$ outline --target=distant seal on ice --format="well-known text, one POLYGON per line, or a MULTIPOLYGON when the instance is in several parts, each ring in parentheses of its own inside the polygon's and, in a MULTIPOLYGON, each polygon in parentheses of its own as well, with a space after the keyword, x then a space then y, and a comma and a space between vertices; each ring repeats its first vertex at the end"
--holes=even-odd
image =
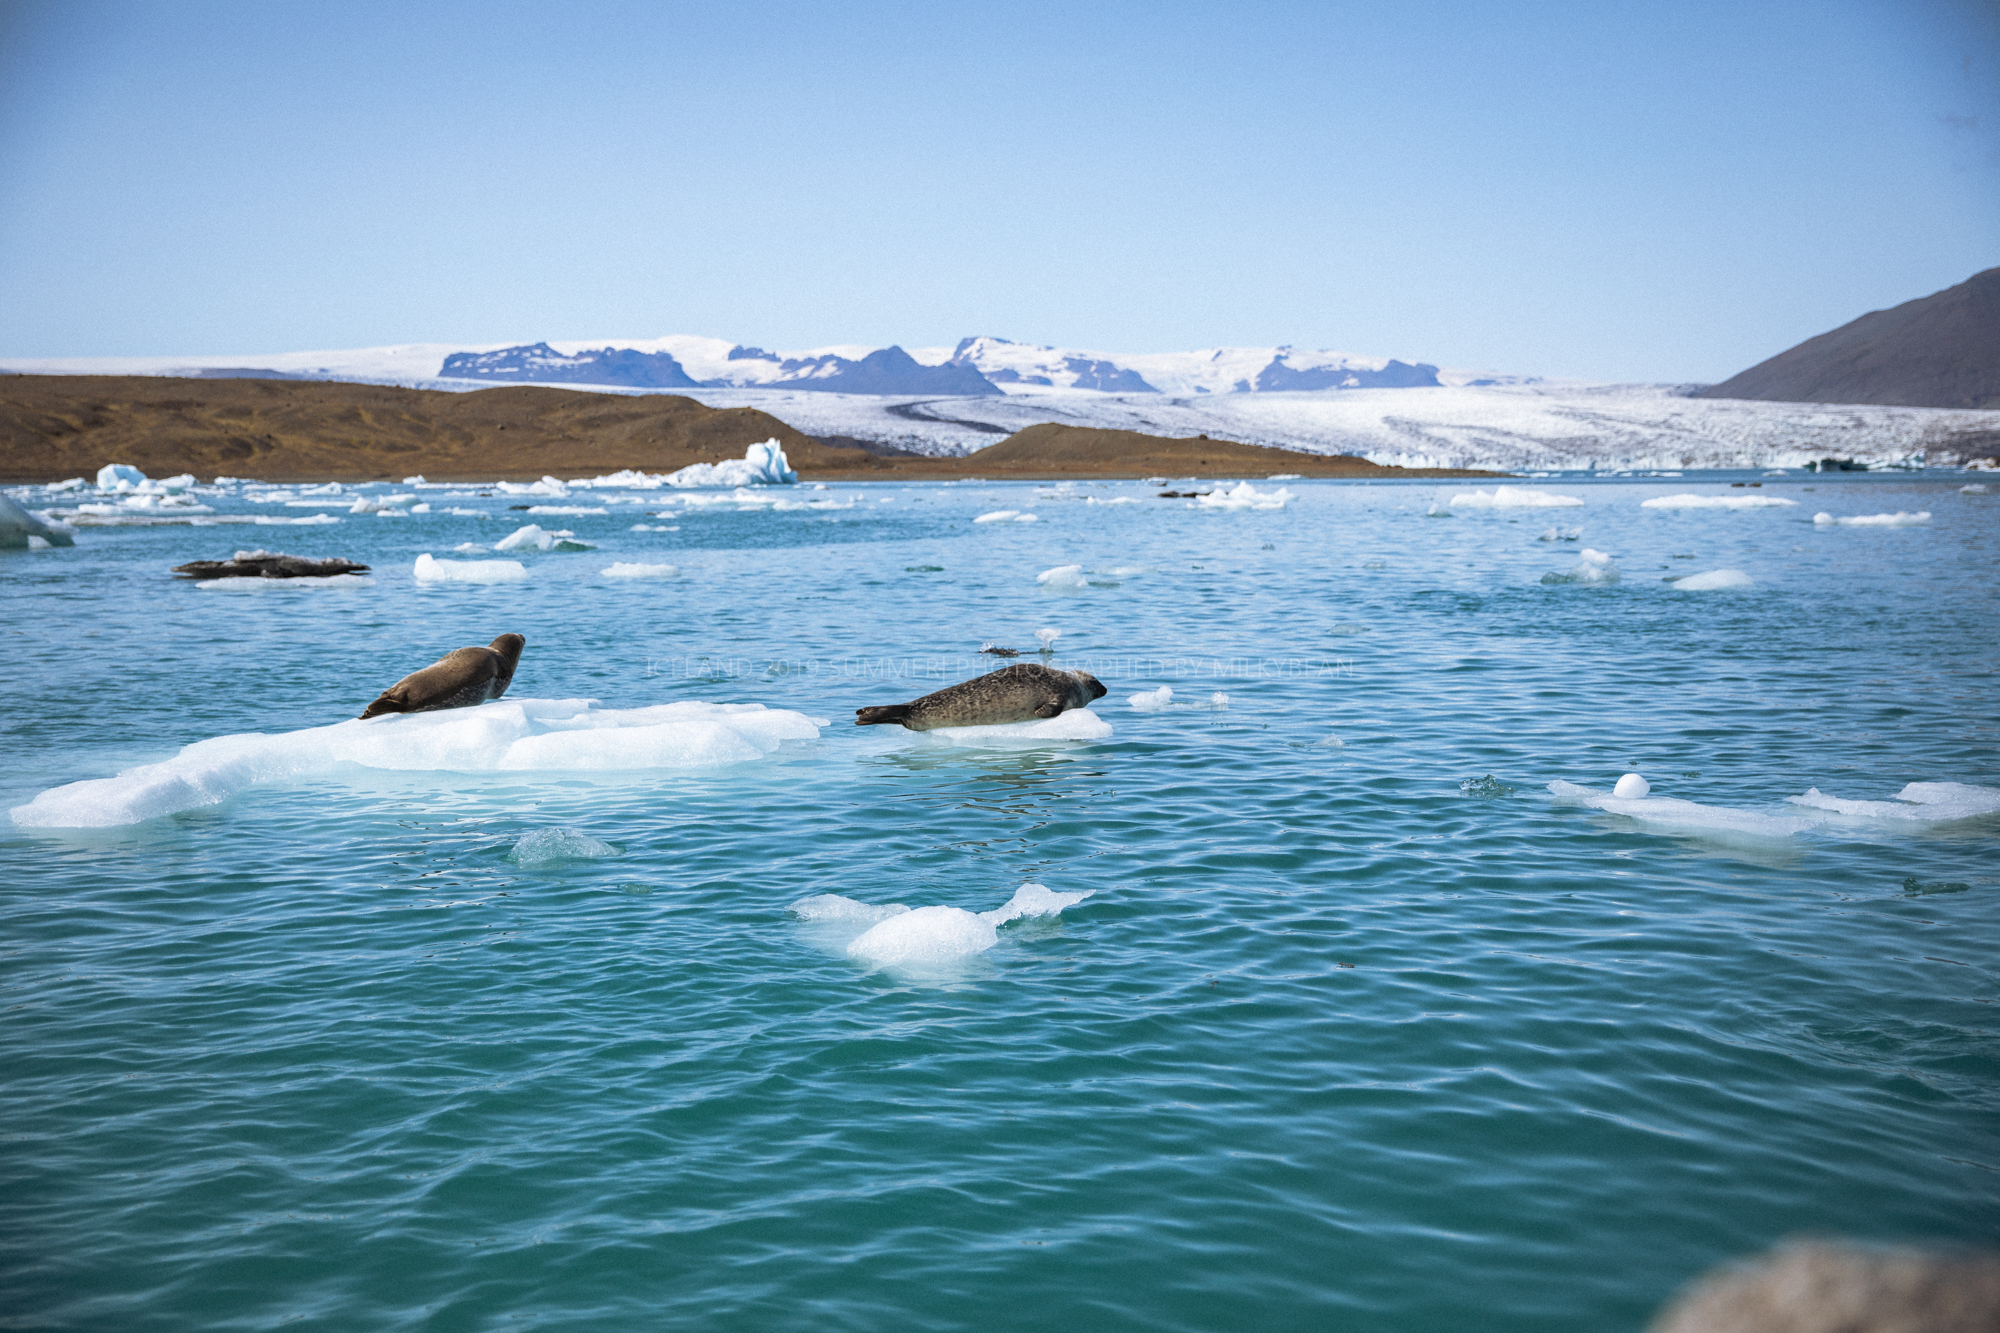
POLYGON ((1074 708, 1081 708, 1107 693, 1106 687, 1088 672, 1063 670, 1036 663, 1017 663, 903 704, 858 708, 857 725, 899 724, 912 731, 928 731, 936 728, 1002 724, 1051 718, 1074 708))
POLYGON ((409 675, 387 689, 359 715, 365 719, 388 713, 405 713, 467 707, 500 697, 507 690, 526 641, 522 635, 508 633, 495 638, 489 647, 466 647, 452 651, 431 665, 409 675))

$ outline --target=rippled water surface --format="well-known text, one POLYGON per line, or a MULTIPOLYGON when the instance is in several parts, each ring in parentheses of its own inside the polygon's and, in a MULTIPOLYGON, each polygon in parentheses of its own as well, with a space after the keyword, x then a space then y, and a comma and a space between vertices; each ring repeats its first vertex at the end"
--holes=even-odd
POLYGON ((1694 476, 1679 482, 1527 483, 1586 499, 1581 509, 1425 514, 1461 487, 1297 483, 1284 510, 1204 512, 1135 485, 833 487, 840 510, 701 509, 634 533, 642 507, 556 519, 598 550, 528 555, 521 585, 418 587, 411 562, 527 522, 502 496, 461 502, 494 517, 343 515, 337 526, 90 529, 73 551, 0 552, 9 681, 3 804, 158 759, 204 737, 332 724, 444 650, 517 630, 530 642, 509 698, 762 703, 832 721, 759 762, 645 773, 324 772, 122 828, 0 831, 3 862, 5 1328, 926 1328, 1634 1330, 1689 1276, 1794 1232, 1990 1241, 2000 1229, 1995 1032, 1996 822, 1829 821, 1788 837, 1724 841, 1552 800, 1551 780, 1604 789, 1633 767, 1663 796, 1782 815, 1805 789, 1883 801, 1914 780, 1999 786, 2000 500, 1918 477, 1769 482, 1798 507, 1749 512, 1642 510, 1641 499, 1678 491, 1745 494, 1694 476), (990 667, 988 640, 1032 653, 1038 627, 1061 629, 1054 661, 1102 675, 1110 740, 1015 752, 955 749, 848 719, 990 667), (924 975, 865 969, 787 909, 809 895, 988 911, 1029 881, 1089 897, 1061 913, 1002 925, 998 947, 924 975), (210 590, 166 578, 169 565, 259 544, 374 564, 366 585, 210 590), (521 868, 514 844, 551 827, 605 841, 618 855, 521 868), (1587 546, 1613 555, 1622 582, 1546 584, 1587 546), (1817 511, 1934 513, 1915 528, 1814 527, 1817 511), (1753 576, 1750 590, 1681 593, 1660 580, 1723 567, 1753 576), (673 562, 677 579, 619 583, 599 573, 611 561, 673 562), (1051 592, 1038 573, 1081 563, 1086 586, 1051 592), (1127 696, 1167 685, 1176 707, 1139 712, 1127 696), (1000 507, 1037 513, 1038 523, 970 521, 1000 507))

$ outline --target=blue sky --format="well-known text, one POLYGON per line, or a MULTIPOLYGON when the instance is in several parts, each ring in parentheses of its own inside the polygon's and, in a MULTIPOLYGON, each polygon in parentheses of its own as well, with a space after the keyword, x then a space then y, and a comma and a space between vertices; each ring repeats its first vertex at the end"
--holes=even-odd
POLYGON ((1861 313, 1934 291, 2000 262, 2000 17, 1984 3, 1417 4, 987 4, 137 4, 0 2, 0 356, 147 355, 702 333, 786 349, 838 342, 933 346, 971 333, 1127 352, 1284 343, 1531 373, 1628 380, 1715 380, 1861 313))

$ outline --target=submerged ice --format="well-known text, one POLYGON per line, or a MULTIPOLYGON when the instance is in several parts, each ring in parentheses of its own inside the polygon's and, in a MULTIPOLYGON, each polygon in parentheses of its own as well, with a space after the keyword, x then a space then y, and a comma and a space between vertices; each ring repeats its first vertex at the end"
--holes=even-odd
POLYGON ((1844 799, 1821 793, 1817 787, 1787 799, 1791 804, 1847 816, 1907 823, 1930 824, 2000 814, 2000 789, 1952 782, 1921 782, 1908 784, 1888 801, 1844 799))
POLYGON ((951 906, 908 907, 902 904, 872 905, 834 894, 816 895, 794 902, 788 910, 795 917, 827 931, 826 942, 851 958, 874 967, 926 970, 950 965, 995 947, 999 940, 998 927, 1023 918, 1052 916, 1090 896, 1090 891, 1067 893, 1053 891, 1038 883, 1026 883, 1000 908, 978 913, 951 906))
POLYGON ((286 733, 226 735, 190 744, 170 759, 50 789, 10 812, 17 826, 42 828, 112 827, 219 803, 255 786, 293 784, 336 777, 344 765, 383 770, 467 773, 679 769, 743 762, 768 756, 785 741, 816 739, 825 720, 754 704, 719 704, 689 701, 631 709, 600 709, 590 700, 521 699, 496 701, 478 707, 358 719, 286 733))

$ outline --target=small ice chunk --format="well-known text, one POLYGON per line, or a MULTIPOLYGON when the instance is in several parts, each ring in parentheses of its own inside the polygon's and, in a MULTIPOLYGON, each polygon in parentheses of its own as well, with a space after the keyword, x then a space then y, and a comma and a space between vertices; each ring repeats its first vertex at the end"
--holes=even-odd
POLYGON ((426 479, 422 474, 419 474, 403 478, 401 484, 410 486, 427 484, 426 479))
POLYGON ((525 568, 519 561, 503 560, 469 561, 437 560, 428 551, 417 558, 412 573, 418 583, 459 583, 487 585, 527 581, 528 576, 525 568))
POLYGON ((1774 496, 1748 495, 1703 495, 1684 493, 1647 499, 1640 504, 1642 508, 1674 510, 1696 509, 1743 510, 1795 506, 1798 501, 1774 496))
POLYGON ((1057 915, 1065 908, 1076 904, 1093 894, 1090 890, 1068 893, 1052 891, 1044 885, 1030 882, 1021 886, 1003 907, 978 915, 996 926, 1019 918, 1057 915))
POLYGON ((494 544, 494 550, 511 551, 529 549, 548 551, 555 545, 556 537, 536 524, 527 524, 494 544))
POLYGON ((148 480, 139 469, 128 464, 112 463, 103 466, 96 475, 96 487, 101 490, 114 490, 135 488, 148 480))
POLYGON ((1215 711, 1225 711, 1229 708, 1230 698, 1226 693, 1216 692, 1210 695, 1208 701, 1209 708, 1215 711))
POLYGON ((1902 511, 1870 515, 1838 517, 1823 511, 1814 515, 1814 525, 1819 526, 1876 527, 1901 527, 1928 523, 1932 517, 1929 511, 1922 511, 1914 514, 1902 511))
POLYGON ((1646 797, 1650 792, 1650 783, 1641 775, 1635 772, 1625 774, 1618 779, 1613 790, 1613 796, 1620 799, 1634 800, 1646 797))
POLYGON ((1279 481, 1302 480, 1304 474, 1286 473, 1278 473, 1267 476, 1267 481, 1279 481))
POLYGON ((848 945, 848 956, 881 967, 924 968, 947 964, 991 948, 999 941, 994 923, 963 909, 946 906, 928 906, 897 914, 873 926, 848 945))
POLYGON ((1044 571, 1037 576, 1037 583, 1052 590, 1067 590, 1080 589, 1089 585, 1082 564, 1074 564, 1055 567, 1044 571))
POLYGON ((753 486, 796 484, 798 475, 790 466, 779 441, 774 437, 764 442, 750 445, 743 460, 728 460, 717 464, 700 463, 689 465, 663 477, 664 484, 673 488, 724 487, 739 488, 753 486))
POLYGON ((1754 586, 1754 579, 1741 571, 1726 568, 1703 572, 1669 581, 1676 590, 1701 591, 1743 589, 1754 586))
POLYGON ((1009 521, 1019 517, 1020 510, 1005 509, 984 513, 974 518, 973 523, 985 523, 1009 521))
POLYGON ((1972 483, 1959 488, 1959 494, 1987 494, 1989 489, 1987 485, 1982 483, 1972 483))
POLYGON ((1135 693, 1129 696, 1128 705, 1135 710, 1147 712, 1164 710, 1170 706, 1173 693, 1171 686, 1162 686, 1155 690, 1135 693))
POLYGON ((1605 585, 1618 583, 1622 576, 1611 555, 1591 548, 1583 548, 1579 553, 1579 563, 1563 574, 1547 573, 1541 579, 1542 584, 1570 584, 1605 585))
POLYGON ((872 905, 839 895, 821 894, 803 898, 790 905, 788 911, 799 919, 811 922, 849 922, 870 926, 894 916, 910 912, 910 908, 902 904, 872 905))
POLYGON ((608 509, 601 507, 558 505, 535 505, 526 510, 530 515, 547 516, 600 516, 608 514, 608 509))
POLYGON ((1259 491, 1251 482, 1243 481, 1232 489, 1217 489, 1201 495, 1196 499, 1196 506, 1203 509, 1232 511, 1247 510, 1269 511, 1282 509, 1294 497, 1287 488, 1280 487, 1275 490, 1259 491))
POLYGON ((1052 652, 1056 641, 1061 637, 1062 631, 1056 628, 1042 627, 1033 632, 1041 644, 1043 652, 1052 652))
POLYGON ((1579 527, 1565 528, 1551 527, 1544 530, 1536 540, 1547 542, 1566 541, 1575 541, 1580 540, 1583 530, 1579 527))
POLYGON ((2000 813, 2000 789, 1951 782, 1907 784, 1891 801, 1850 800, 1825 795, 1815 787, 1800 795, 1787 798, 1789 803, 1851 816, 1924 823, 1936 823, 2000 813))
POLYGON ((671 564, 655 564, 624 562, 616 562, 602 569, 602 577, 625 579, 663 579, 675 577, 679 572, 677 567, 671 564))
POLYGON ((1024 512, 1016 515, 1013 521, 1023 523, 1038 522, 1038 515, 1031 512, 1024 512))
POLYGON ((573 829, 563 828, 543 828, 530 833, 517 841, 508 857, 523 868, 533 868, 570 861, 608 858, 620 855, 616 847, 573 829))
POLYGON ((1454 495, 1449 502, 1451 508, 1486 508, 1497 509, 1567 507, 1582 506, 1585 502, 1580 498, 1521 487, 1501 485, 1491 493, 1481 490, 1454 495))
POLYGON ((488 552, 489 548, 479 544, 467 541, 453 548, 456 553, 465 554, 475 554, 488 552))

